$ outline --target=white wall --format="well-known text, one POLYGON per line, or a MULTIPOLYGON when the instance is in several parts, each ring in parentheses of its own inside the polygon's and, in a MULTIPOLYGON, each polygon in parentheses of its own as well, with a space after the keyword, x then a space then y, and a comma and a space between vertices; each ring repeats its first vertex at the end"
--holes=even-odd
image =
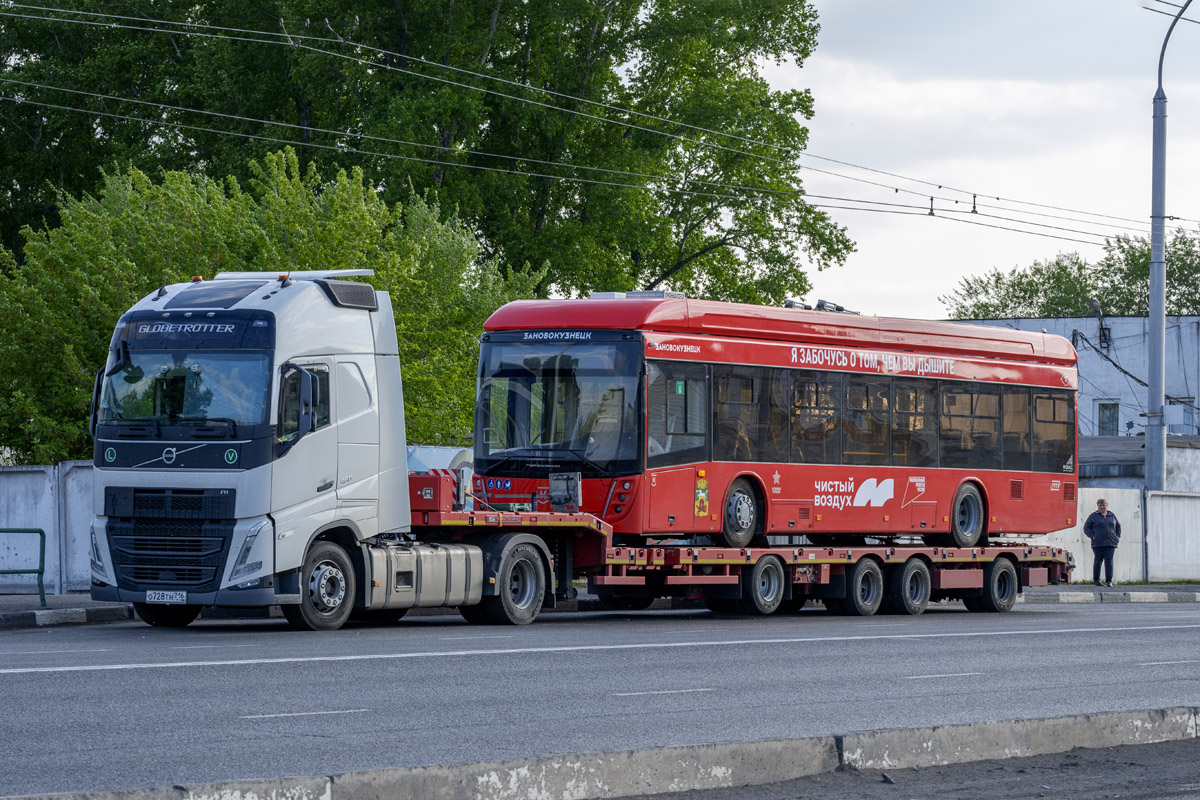
MULTIPOLYGON (((42 528, 46 534, 45 570, 44 583, 47 592, 60 594, 67 591, 88 589, 90 585, 89 559, 92 479, 90 462, 65 462, 55 466, 0 467, 0 528, 42 528)), ((29 535, 0 534, 0 569, 36 569, 38 564, 38 537, 29 535)), ((37 575, 0 575, 0 593, 37 593, 37 575)))
POLYGON ((1196 524, 1200 517, 1200 495, 1163 492, 1150 492, 1147 499, 1149 524, 1146 537, 1147 567, 1150 582, 1200 578, 1200 525, 1196 524))

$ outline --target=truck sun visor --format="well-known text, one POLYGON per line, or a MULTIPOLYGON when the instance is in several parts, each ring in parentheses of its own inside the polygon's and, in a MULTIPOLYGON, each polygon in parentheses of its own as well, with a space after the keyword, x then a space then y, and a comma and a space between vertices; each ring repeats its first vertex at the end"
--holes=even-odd
POLYGON ((237 282, 221 281, 191 284, 177 293, 166 303, 165 308, 172 309, 207 308, 229 309, 247 296, 263 287, 265 283, 260 281, 250 282, 237 282))

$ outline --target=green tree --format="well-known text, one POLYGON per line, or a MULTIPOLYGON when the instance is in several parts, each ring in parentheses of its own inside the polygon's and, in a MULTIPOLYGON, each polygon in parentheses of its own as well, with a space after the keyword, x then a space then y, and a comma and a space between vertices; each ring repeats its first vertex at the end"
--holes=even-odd
MULTIPOLYGON (((1104 256, 1092 264, 1077 253, 1060 254, 1053 259, 1005 272, 995 268, 979 276, 963 276, 954 292, 939 298, 953 319, 974 319, 1091 316, 1090 300, 1098 299, 1105 313, 1116 315, 1147 315, 1148 309, 1150 248, 1147 238, 1121 236, 1107 242, 1104 256)), ((1167 242, 1165 250, 1166 282, 1166 308, 1168 314, 1200 314, 1200 247, 1195 236, 1178 229, 1167 242)))
POLYGON ((253 163, 245 189, 235 178, 220 180, 168 171, 158 181, 135 169, 105 175, 96 195, 59 196, 57 228, 25 229, 24 261, 15 265, 11 252, 0 251, 0 328, 0 439, 19 463, 45 463, 88 456, 87 422, 95 372, 104 362, 113 326, 123 310, 163 283, 224 271, 284 272, 304 269, 365 268, 376 270, 375 287, 391 291, 398 325, 409 437, 412 441, 463 442, 471 429, 477 335, 485 318, 500 304, 531 293, 541 276, 535 272, 508 279, 494 260, 480 259, 473 235, 462 223, 414 193, 405 203, 386 204, 357 168, 325 182, 314 166, 302 172, 295 154, 287 150, 253 163))
MULTIPOLYGON (((207 36, 153 33, 0 17, 0 58, 9 67, 1 77, 226 114, 222 118, 26 87, 6 87, 22 98, 223 131, 216 133, 9 103, 0 119, 1 163, 17 189, 0 198, 0 217, 35 225, 48 213, 49 186, 74 192, 89 188, 100 167, 114 163, 250 177, 238 166, 278 147, 277 138, 294 142, 302 161, 330 174, 336 166, 360 166, 389 203, 405 201, 411 189, 437 191, 443 213, 454 209, 477 234, 484 255, 515 269, 546 267, 537 291, 579 295, 593 289, 671 288, 713 298, 773 302, 807 291, 806 270, 839 265, 853 246, 845 231, 804 201, 798 158, 806 146, 814 100, 807 91, 772 91, 759 69, 767 59, 802 65, 815 46, 818 27, 811 0, 531 0, 524 2, 328 0, 161 0, 150 13, 143 4, 107 5, 106 12, 249 29, 294 37, 271 45, 250 34, 190 28, 207 36), (46 174, 32 131, 61 131, 71 157, 51 160, 64 175, 46 174)), ((65 7, 95 8, 82 0, 65 0, 65 7)))

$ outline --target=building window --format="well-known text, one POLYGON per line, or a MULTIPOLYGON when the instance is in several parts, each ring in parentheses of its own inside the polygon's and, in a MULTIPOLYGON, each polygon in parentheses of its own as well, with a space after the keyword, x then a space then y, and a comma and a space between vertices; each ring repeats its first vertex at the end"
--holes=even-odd
POLYGON ((1119 403, 1110 400, 1097 401, 1097 434, 1101 436, 1119 436, 1119 403))

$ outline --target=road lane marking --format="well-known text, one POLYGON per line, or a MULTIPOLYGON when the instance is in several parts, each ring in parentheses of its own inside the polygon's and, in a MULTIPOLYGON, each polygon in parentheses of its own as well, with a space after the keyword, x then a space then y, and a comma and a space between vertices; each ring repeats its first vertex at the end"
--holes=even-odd
POLYGON ((265 714, 241 716, 239 719, 264 719, 294 717, 326 715, 336 715, 358 713, 364 713, 368 709, 353 709, 349 710, 329 711, 300 712, 292 713, 265 714))
POLYGON ((508 639, 509 638, 514 638, 514 635, 478 635, 474 636, 446 637, 440 637, 440 640, 445 641, 468 640, 508 639))
POLYGON ((243 648, 249 648, 260 647, 263 645, 255 644, 215 644, 211 645, 176 646, 172 646, 168 649, 178 649, 182 650, 199 649, 243 648))
POLYGON ((967 672, 963 673, 958 673, 938 674, 911 676, 905 676, 905 679, 915 680, 916 679, 933 679, 938 678, 961 677, 982 675, 985 673, 979 672, 967 672))
POLYGON ((70 654, 87 653, 112 652, 110 647, 105 649, 89 649, 65 650, 20 651, 16 652, 0 653, 0 656, 16 656, 46 654, 70 654))
POLYGON ((614 693, 613 696, 618 697, 631 697, 653 695, 665 695, 689 693, 696 693, 711 692, 715 690, 711 688, 697 688, 693 689, 664 690, 618 693, 614 693))
POLYGON ((882 641, 904 639, 953 639, 1076 634, 1200 629, 1200 624, 1182 625, 1135 626, 1053 629, 1022 631, 958 632, 944 633, 773 638, 715 641, 635 643, 627 644, 558 646, 395 653, 292 657, 179 662, 157 662, 49 667, 0 668, 0 675, 46 673, 124 671, 132 670, 323 663, 517 655, 694 648, 719 648, 763 645, 882 641))
POLYGON ((1145 662, 1137 664, 1137 666, 1149 666, 1168 665, 1191 664, 1195 664, 1200 663, 1200 660, 1180 660, 1176 661, 1145 662))

